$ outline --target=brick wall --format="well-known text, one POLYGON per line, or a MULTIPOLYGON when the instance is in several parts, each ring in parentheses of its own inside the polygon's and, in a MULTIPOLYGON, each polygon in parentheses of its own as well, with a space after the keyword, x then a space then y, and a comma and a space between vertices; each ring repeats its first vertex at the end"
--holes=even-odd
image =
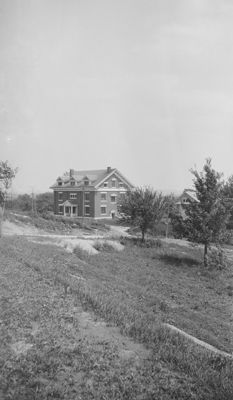
MULTIPOLYGON (((93 218, 95 215, 95 192, 90 190, 85 190, 85 192, 84 193, 89 193, 89 200, 85 200, 85 194, 84 195, 84 216, 88 216, 93 218), (89 215, 86 215, 85 210, 85 206, 89 206, 89 215)), ((82 193, 82 197, 83 199, 83 195, 82 193)))
POLYGON ((113 190, 105 192, 104 190, 104 187, 103 190, 95 192, 95 217, 98 218, 102 218, 111 217, 111 212, 114 211, 117 213, 117 199, 120 193, 116 191, 113 190), (111 194, 115 194, 116 196, 116 203, 111 203, 111 194), (102 191, 104 194, 104 191, 106 194, 106 201, 102 201, 101 199, 101 195, 102 191), (106 214, 101 214, 101 206, 106 206, 106 214))
MULTIPOLYGON (((54 191, 54 212, 55 214, 59 214, 59 205, 63 204, 67 199, 71 204, 75 205, 73 206, 78 206, 78 217, 82 217, 84 211, 84 217, 85 215, 85 205, 88 205, 90 208, 90 213, 89 217, 94 217, 95 215, 95 192, 93 191, 89 191, 89 201, 85 201, 83 197, 83 192, 81 191, 77 191, 71 190, 69 191, 54 191), (75 193, 77 194, 77 198, 75 199, 71 199, 70 196, 71 193, 75 193), (63 194, 62 195, 61 200, 59 200, 59 192, 63 194)), ((84 191, 88 193, 88 190, 84 191)))

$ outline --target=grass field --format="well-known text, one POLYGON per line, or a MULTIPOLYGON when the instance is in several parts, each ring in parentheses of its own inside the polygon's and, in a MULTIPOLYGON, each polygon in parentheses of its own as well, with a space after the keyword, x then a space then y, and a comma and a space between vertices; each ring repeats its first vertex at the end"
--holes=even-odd
POLYGON ((123 252, 117 252, 107 247, 97 255, 84 257, 83 253, 69 254, 55 246, 31 243, 22 237, 2 238, 0 243, 1 325, 0 361, 1 375, 0 398, 7 399, 107 399, 224 399, 229 400, 233 398, 233 362, 212 354, 161 326, 161 322, 168 322, 203 340, 227 352, 233 352, 232 329, 233 318, 232 314, 233 270, 231 265, 224 271, 203 271, 199 250, 172 244, 151 248, 137 246, 127 240, 123 252))

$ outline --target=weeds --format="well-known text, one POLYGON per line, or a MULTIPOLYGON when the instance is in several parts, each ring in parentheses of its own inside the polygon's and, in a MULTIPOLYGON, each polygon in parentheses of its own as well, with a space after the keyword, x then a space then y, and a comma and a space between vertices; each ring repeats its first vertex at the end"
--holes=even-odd
POLYGON ((93 243, 93 247, 98 251, 112 252, 114 250, 112 245, 105 240, 106 241, 101 240, 97 240, 93 243))
POLYGON ((121 237, 120 240, 120 242, 122 245, 135 246, 146 248, 162 248, 162 243, 161 239, 157 238, 151 238, 147 239, 144 241, 140 240, 142 239, 138 237, 121 237))
POLYGON ((81 246, 77 246, 73 249, 73 254, 74 252, 75 256, 82 260, 88 260, 88 259, 90 256, 88 252, 80 247, 81 246))
MULTIPOLYGON (((225 290, 228 279, 227 271, 222 271, 217 280, 211 280, 211 289, 208 289, 209 279, 201 275, 197 278, 199 255, 196 255, 197 264, 186 260, 188 250, 179 247, 166 254, 179 255, 175 271, 165 257, 161 258, 161 249, 134 246, 131 241, 126 247, 124 252, 116 253, 100 252, 97 257, 90 257, 85 264, 80 261, 72 254, 64 254, 49 246, 42 254, 38 246, 21 241, 13 241, 10 246, 5 240, 1 248, 2 254, 11 254, 12 258, 28 262, 28 270, 39 268, 42 276, 53 278, 56 272, 58 281, 69 284, 71 296, 80 300, 85 308, 94 310, 98 315, 120 327, 122 332, 147 345, 152 351, 153 357, 140 366, 140 370, 132 372, 129 365, 124 369, 118 369, 116 359, 109 353, 112 364, 97 361, 96 354, 90 347, 88 353, 86 346, 79 348, 84 361, 77 356, 78 363, 85 366, 84 384, 90 389, 86 398, 94 398, 96 392, 101 399, 159 398, 164 399, 212 399, 231 400, 233 391, 232 361, 215 357, 178 335, 170 332, 160 325, 161 321, 167 321, 224 350, 231 351, 231 345, 228 340, 229 330, 228 320, 232 312, 226 308, 229 297, 225 290), (73 271, 75 266, 78 275, 83 275, 86 281, 69 278, 69 271, 73 271), (174 386, 165 383, 167 370, 175 381, 174 386), (199 306, 200 310, 191 310, 195 301, 198 306, 207 300, 205 308, 199 306), (225 289, 221 291, 221 303, 216 297, 216 292, 221 289, 221 285, 225 289), (93 361, 97 363, 94 369, 93 361), (191 264, 194 268, 188 268, 191 264)), ((56 356, 60 366, 65 364, 61 352, 56 356)), ((70 356, 68 362, 73 363, 76 357, 70 356)), ((55 362, 54 368, 60 369, 55 362)), ((65 394, 60 392, 61 398, 65 394)))
POLYGON ((172 266, 178 266, 185 265, 189 267, 200 265, 200 261, 197 259, 193 257, 181 254, 178 254, 167 251, 165 251, 160 253, 157 255, 151 257, 154 259, 158 258, 160 259, 168 264, 172 266))
POLYGON ((211 249, 210 249, 208 254, 207 257, 207 264, 209 269, 216 269, 221 270, 226 268, 228 264, 228 262, 223 249, 219 246, 216 247, 211 249))

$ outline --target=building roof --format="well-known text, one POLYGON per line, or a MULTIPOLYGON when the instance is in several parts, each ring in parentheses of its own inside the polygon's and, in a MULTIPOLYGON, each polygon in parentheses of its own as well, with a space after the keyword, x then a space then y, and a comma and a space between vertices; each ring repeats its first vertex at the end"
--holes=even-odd
MULTIPOLYGON (((59 180, 63 182, 62 188, 63 187, 70 186, 70 182, 73 178, 74 179, 76 183, 75 187, 82 187, 86 178, 89 182, 88 186, 92 186, 96 187, 100 185, 102 182, 111 177, 111 175, 116 174, 123 181, 128 185, 132 187, 134 186, 115 168, 112 168, 108 167, 108 168, 97 170, 84 170, 78 171, 71 169, 70 172, 66 172, 63 176, 57 178, 57 182, 59 180)), ((52 188, 60 187, 56 182, 55 184, 50 187, 52 188)))
POLYGON ((192 189, 185 189, 183 193, 183 195, 187 195, 193 200, 197 202, 198 202, 197 195, 196 196, 196 191, 192 189))
MULTIPOLYGON (((105 175, 110 175, 108 174, 106 169, 102 169, 100 170, 91 170, 73 171, 72 173, 72 177, 78 182, 83 182, 83 181, 86 177, 90 182, 93 185, 95 185, 98 180, 103 179, 107 176, 105 175)), ((68 176, 68 181, 70 178, 70 176, 68 176)))
POLYGON ((180 204, 181 203, 183 198, 187 197, 192 201, 199 202, 198 197, 197 199, 196 191, 193 189, 184 189, 183 193, 182 193, 177 202, 177 204, 180 204))

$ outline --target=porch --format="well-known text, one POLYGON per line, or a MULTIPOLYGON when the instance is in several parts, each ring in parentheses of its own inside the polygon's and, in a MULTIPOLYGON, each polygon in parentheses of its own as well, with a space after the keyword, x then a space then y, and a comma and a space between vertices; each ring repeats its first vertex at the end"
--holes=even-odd
POLYGON ((63 203, 59 205, 59 214, 68 217, 77 217, 78 215, 78 206, 71 203, 68 200, 63 203))

